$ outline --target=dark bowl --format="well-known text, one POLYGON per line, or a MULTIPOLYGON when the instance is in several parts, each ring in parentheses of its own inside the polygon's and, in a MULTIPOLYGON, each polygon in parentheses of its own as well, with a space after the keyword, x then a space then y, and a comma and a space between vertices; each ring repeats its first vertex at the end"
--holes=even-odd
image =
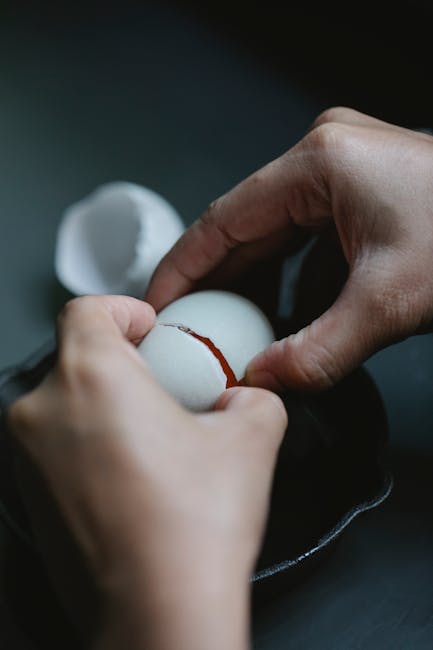
MULTIPOLYGON (((291 589, 313 571, 326 557, 349 524, 359 515, 378 506, 391 492, 392 478, 386 466, 387 424, 381 396, 365 368, 359 368, 335 387, 319 395, 308 396, 291 393, 284 397, 289 417, 289 427, 280 451, 275 474, 269 518, 261 554, 252 580, 255 603, 260 605, 282 589, 291 589)), ((2 579, 6 586, 6 596, 11 614, 37 647, 80 648, 80 634, 59 601, 52 586, 17 485, 15 467, 16 451, 7 434, 5 417, 0 423, 0 518, 8 532, 3 548, 4 568, 2 579)), ((56 355, 54 345, 50 343, 24 363, 0 372, 0 409, 4 416, 8 406, 18 397, 38 384, 55 362, 56 355)))

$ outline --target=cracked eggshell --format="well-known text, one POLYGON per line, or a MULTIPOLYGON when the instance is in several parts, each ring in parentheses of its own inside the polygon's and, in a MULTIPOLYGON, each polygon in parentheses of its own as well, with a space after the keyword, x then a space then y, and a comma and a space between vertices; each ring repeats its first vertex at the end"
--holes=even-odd
POLYGON ((218 359, 204 343, 178 327, 186 329, 208 339, 221 351, 238 381, 243 378, 248 364, 253 357, 271 344, 275 339, 272 327, 266 316, 254 303, 239 295, 224 291, 200 291, 180 298, 166 307, 158 314, 157 323, 137 348, 159 383, 183 405, 193 411, 202 411, 212 408, 220 395, 225 390, 227 378, 218 359))
POLYGON ((202 411, 211 408, 221 393, 225 390, 226 382, 226 376, 220 364, 206 345, 178 328, 157 324, 145 338, 139 347, 139 351, 151 370, 153 375, 162 386, 168 392, 187 408, 194 411, 202 411))
POLYGON ((154 270, 161 259, 181 235, 185 229, 181 218, 175 210, 162 196, 143 186, 126 182, 112 182, 98 187, 88 196, 67 208, 63 214, 57 234, 54 265, 57 278, 69 291, 76 295, 89 294, 118 293, 142 297, 154 270))

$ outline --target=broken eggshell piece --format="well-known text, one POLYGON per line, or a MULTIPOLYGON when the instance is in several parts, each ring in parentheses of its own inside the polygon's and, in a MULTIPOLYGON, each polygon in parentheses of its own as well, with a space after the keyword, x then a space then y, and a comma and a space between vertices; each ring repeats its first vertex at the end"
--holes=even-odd
POLYGON ((158 323, 145 338, 139 349, 141 354, 151 370, 153 375, 160 385, 185 407, 197 412, 211 408, 220 394, 226 389, 226 376, 220 364, 206 345, 176 326, 168 326, 158 323))
POLYGON ((112 293, 142 297, 154 270, 161 259, 182 234, 185 228, 181 218, 175 210, 163 197, 149 189, 136 184, 119 181, 103 185, 97 188, 87 197, 65 209, 57 234, 55 257, 55 271, 60 282, 74 295, 112 293))
POLYGON ((160 384, 183 405, 194 412, 211 409, 223 391, 243 378, 249 361, 274 341, 274 332, 266 316, 254 303, 239 295, 224 291, 200 291, 180 298, 169 305, 158 314, 157 323, 139 345, 138 350, 160 384), (206 344, 204 339, 209 339, 212 345, 206 344))

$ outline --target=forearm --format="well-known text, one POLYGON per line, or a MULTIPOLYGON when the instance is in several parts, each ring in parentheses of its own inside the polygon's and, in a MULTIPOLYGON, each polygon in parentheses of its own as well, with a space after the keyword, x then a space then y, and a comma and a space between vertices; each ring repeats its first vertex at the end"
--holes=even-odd
MULTIPOLYGON (((198 527, 195 517, 172 524, 172 517, 161 517, 159 511, 148 507, 146 518, 146 493, 131 475, 130 468, 115 458, 108 463, 106 452, 105 462, 110 468, 108 481, 96 470, 85 473, 75 490, 62 489, 62 483, 51 477, 50 486, 56 497, 66 522, 81 551, 101 596, 100 624, 93 645, 94 650, 176 650, 247 650, 249 643, 249 598, 252 549, 250 543, 235 544, 231 535, 228 542, 202 523, 198 527)), ((171 514, 175 518, 176 508, 171 514)))
POLYGON ((181 563, 179 567, 169 567, 170 559, 166 565, 149 567, 137 566, 127 575, 118 576, 108 589, 100 634, 95 644, 95 650, 123 650, 126 646, 131 650, 226 650, 246 650, 249 646, 249 582, 247 577, 241 578, 236 571, 232 573, 225 568, 220 569, 210 564, 181 563))

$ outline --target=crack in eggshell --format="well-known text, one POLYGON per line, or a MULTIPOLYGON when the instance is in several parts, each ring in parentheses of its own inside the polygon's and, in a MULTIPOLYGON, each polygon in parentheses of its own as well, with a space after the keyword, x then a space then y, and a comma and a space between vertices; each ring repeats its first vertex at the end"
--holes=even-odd
POLYGON ((238 381, 231 367, 223 353, 213 342, 212 340, 197 333, 190 328, 181 324, 171 323, 160 323, 161 326, 174 327, 198 340, 206 346, 219 363, 223 372, 226 377, 226 389, 242 385, 242 381, 238 381))

